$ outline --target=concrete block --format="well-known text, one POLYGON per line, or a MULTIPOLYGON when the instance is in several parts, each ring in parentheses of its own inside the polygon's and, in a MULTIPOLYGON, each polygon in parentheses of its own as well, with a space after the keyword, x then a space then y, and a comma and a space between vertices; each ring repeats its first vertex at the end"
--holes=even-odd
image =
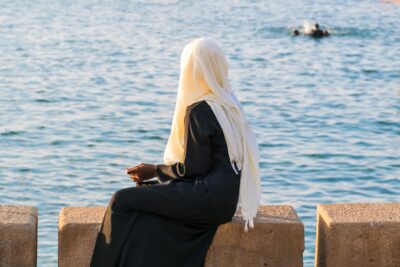
POLYGON ((250 228, 248 232, 243 232, 244 222, 236 213, 231 222, 219 226, 216 234, 206 256, 206 267, 299 267, 303 266, 304 237, 304 225, 299 219, 295 211, 291 206, 277 205, 263 205, 258 211, 257 217, 254 221, 256 227, 250 228))
POLYGON ((317 208, 317 225, 316 254, 315 267, 353 267, 357 266, 370 267, 400 267, 400 203, 339 203, 337 204, 320 204, 317 208))
POLYGON ((38 216, 38 212, 35 207, 27 206, 5 205, 0 205, 0 267, 35 267, 37 264, 37 236, 38 216))
POLYGON ((87 267, 89 266, 97 235, 100 229, 100 227, 106 208, 104 207, 66 207, 61 210, 59 217, 58 230, 58 267, 87 267))
MULTIPOLYGON (((235 215, 231 222, 220 225, 206 256, 206 267, 272 267, 294 267, 303 266, 304 236, 304 226, 291 206, 262 206, 259 210, 255 223, 255 228, 249 228, 249 232, 243 232, 244 221, 239 217, 235 215)), ((61 210, 59 221, 59 267, 73 266, 78 267, 85 267, 89 265, 96 237, 105 211, 105 207, 67 207, 61 210)))

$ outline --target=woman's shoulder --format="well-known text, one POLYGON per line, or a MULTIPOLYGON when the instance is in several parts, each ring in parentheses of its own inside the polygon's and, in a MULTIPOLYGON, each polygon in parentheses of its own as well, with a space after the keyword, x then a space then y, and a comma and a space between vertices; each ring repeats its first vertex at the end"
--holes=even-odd
POLYGON ((214 132, 215 130, 222 131, 222 130, 219 124, 218 120, 211 107, 207 102, 206 100, 202 100, 194 103, 188 106, 187 109, 186 113, 187 119, 196 121, 202 125, 202 127, 209 129, 209 131, 214 132))
POLYGON ((214 114, 211 108, 207 102, 208 101, 203 100, 202 101, 198 101, 188 106, 187 107, 186 112, 187 110, 188 115, 191 114, 198 116, 212 118, 214 114))

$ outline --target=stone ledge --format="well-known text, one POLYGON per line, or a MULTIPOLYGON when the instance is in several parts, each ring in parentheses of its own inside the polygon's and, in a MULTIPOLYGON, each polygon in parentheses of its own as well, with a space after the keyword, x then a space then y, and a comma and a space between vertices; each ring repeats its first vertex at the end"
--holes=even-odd
POLYGON ((38 210, 34 207, 28 206, 6 205, 0 205, 0 266, 15 267, 34 267, 37 263, 37 238, 38 216, 38 210))
POLYGON ((316 254, 315 267, 334 267, 338 266, 343 267, 363 266, 368 267, 400 267, 400 203, 337 203, 335 204, 319 204, 317 210, 317 223, 316 254))
POLYGON ((61 210, 59 217, 58 232, 58 267, 68 267, 72 266, 76 267, 83 266, 89 266, 91 257, 93 250, 97 233, 100 229, 100 225, 106 209, 105 207, 66 207, 61 210))
MULTIPOLYGON (((206 258, 206 267, 222 267, 227 266, 266 267, 292 267, 303 266, 304 236, 304 226, 291 206, 268 206, 260 207, 257 217, 254 221, 256 227, 250 228, 248 232, 243 232, 244 221, 235 215, 231 222, 220 225, 208 252, 206 258)), ((90 263, 90 259, 105 209, 104 207, 66 207, 61 210, 59 220, 59 267, 73 266, 78 267, 87 267, 90 263)))

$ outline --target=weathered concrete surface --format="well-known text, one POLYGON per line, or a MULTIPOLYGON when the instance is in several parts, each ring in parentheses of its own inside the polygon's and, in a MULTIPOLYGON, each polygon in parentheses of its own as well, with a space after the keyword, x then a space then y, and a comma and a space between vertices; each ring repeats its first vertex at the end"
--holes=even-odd
POLYGON ((0 205, 0 267, 34 267, 37 263, 37 236, 38 212, 35 207, 27 206, 4 205, 0 205))
MULTIPOLYGON (((255 221, 255 228, 249 228, 248 232, 243 231, 244 221, 236 215, 230 223, 220 225, 208 252, 206 258, 206 267, 272 267, 294 267, 303 266, 304 236, 304 227, 291 206, 262 206, 255 221)), ((59 267, 85 267, 89 266, 95 240, 98 231, 105 211, 105 207, 66 207, 60 212, 59 223, 59 267)))
POLYGON ((256 227, 250 228, 248 232, 243 232, 244 222, 240 217, 234 216, 232 222, 220 225, 206 256, 206 267, 294 267, 303 266, 304 236, 304 226, 291 206, 280 206, 266 205, 259 209, 257 217, 254 221, 256 227))
POLYGON ((340 203, 338 204, 319 204, 317 210, 317 227, 316 250, 316 257, 315 266, 320 267, 353 267, 357 266, 370 267, 400 267, 400 203, 340 203))
POLYGON ((58 232, 58 267, 86 267, 90 265, 90 261, 94 246, 97 234, 100 229, 100 225, 102 221, 105 211, 105 207, 66 207, 61 210, 59 217, 58 232))

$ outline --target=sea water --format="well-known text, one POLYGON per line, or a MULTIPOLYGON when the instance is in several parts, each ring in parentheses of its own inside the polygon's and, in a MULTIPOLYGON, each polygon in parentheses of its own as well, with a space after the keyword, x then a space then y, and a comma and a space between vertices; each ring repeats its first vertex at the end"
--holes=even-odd
POLYGON ((94 0, 80 1, 0 1, 0 204, 33 205, 39 207, 39 266, 57 266, 57 219, 61 207, 72 205, 106 205, 113 191, 134 185, 123 169, 143 162, 161 163, 172 120, 179 75, 179 58, 184 45, 192 39, 201 36, 213 39, 223 47, 229 62, 232 87, 243 105, 260 147, 263 203, 293 205, 306 227, 305 266, 313 266, 316 204, 321 203, 348 202, 380 202, 399 201, 400 184, 400 5, 378 0, 353 1, 349 0, 211 1, 108 1, 94 0), (302 26, 305 20, 329 28, 332 34, 329 38, 313 39, 306 36, 292 37, 291 30, 302 26))

